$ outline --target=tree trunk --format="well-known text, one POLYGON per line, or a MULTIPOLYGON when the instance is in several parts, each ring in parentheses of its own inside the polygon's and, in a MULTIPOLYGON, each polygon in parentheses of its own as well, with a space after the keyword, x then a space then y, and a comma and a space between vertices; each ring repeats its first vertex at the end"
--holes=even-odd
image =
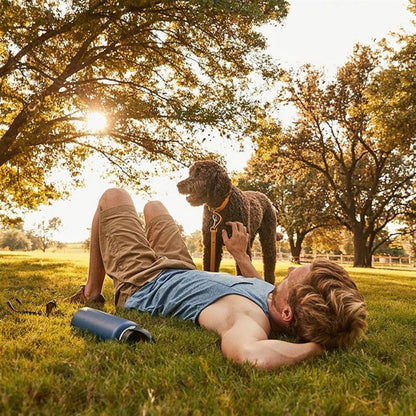
POLYGON ((357 227, 357 228, 353 230, 354 255, 354 260, 353 267, 372 267, 372 260, 371 251, 365 234, 362 229, 357 227))
POLYGON ((293 235, 289 236, 289 240, 292 258, 292 261, 297 264, 300 264, 300 257, 302 246, 302 245, 305 235, 297 233, 296 243, 293 235))

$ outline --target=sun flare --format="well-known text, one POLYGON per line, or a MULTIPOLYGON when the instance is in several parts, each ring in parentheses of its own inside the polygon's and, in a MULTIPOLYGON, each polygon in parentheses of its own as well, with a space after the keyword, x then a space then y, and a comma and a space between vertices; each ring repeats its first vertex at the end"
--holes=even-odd
POLYGON ((86 129, 89 131, 93 133, 97 133, 104 130, 107 126, 107 121, 106 117, 103 113, 97 112, 90 112, 87 114, 86 121, 86 129))

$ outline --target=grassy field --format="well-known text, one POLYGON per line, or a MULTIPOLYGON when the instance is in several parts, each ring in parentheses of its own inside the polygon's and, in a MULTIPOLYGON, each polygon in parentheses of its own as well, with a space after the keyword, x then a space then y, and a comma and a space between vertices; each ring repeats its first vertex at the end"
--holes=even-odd
MULTIPOLYGON (((103 342, 70 327, 70 320, 79 307, 63 303, 62 299, 71 294, 84 282, 87 270, 87 254, 74 251, 65 253, 0 253, 0 415, 261 415, 415 415, 416 409, 416 272, 349 269, 366 299, 370 315, 368 337, 349 350, 329 353, 313 361, 290 368, 286 367, 267 373, 248 366, 239 366, 225 361, 221 353, 217 336, 190 323, 171 318, 155 318, 133 311, 117 311, 118 315, 131 319, 150 331, 156 339, 156 344, 140 343, 133 346, 114 342, 103 342), (6 306, 7 299, 16 305, 16 296, 27 309, 42 310, 48 300, 57 299, 58 311, 51 317, 13 314, 6 306)), ((288 264, 277 264, 277 281, 285 274, 288 264)), ((111 281, 106 279, 104 294, 108 300, 112 299, 111 281)), ((111 314, 116 312, 110 301, 104 309, 111 314)), ((232 263, 226 263, 223 270, 233 271, 232 263)))

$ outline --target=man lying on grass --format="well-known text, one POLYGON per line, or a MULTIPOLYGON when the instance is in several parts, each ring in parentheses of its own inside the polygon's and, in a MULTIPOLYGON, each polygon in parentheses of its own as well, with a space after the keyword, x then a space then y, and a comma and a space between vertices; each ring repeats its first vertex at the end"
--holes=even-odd
POLYGON ((215 331, 221 338, 221 348, 225 357, 237 363, 248 362, 262 369, 272 369, 284 364, 292 364, 321 354, 326 349, 350 346, 366 330, 366 308, 363 298, 346 272, 335 263, 321 259, 309 265, 297 268, 290 268, 287 277, 276 286, 262 280, 246 252, 249 237, 245 228, 241 223, 230 223, 232 230, 231 238, 224 232, 222 237, 227 248, 239 266, 243 276, 238 277, 223 273, 214 273, 197 270, 180 234, 178 227, 162 203, 157 201, 149 202, 144 208, 146 230, 141 224, 129 193, 120 189, 108 189, 101 198, 92 223, 89 270, 86 285, 66 300, 73 302, 96 304, 105 303, 101 293, 106 273, 114 280, 115 306, 164 315, 170 315, 191 320, 209 330, 215 331), (294 335, 301 343, 294 343, 268 338, 271 333, 294 335))

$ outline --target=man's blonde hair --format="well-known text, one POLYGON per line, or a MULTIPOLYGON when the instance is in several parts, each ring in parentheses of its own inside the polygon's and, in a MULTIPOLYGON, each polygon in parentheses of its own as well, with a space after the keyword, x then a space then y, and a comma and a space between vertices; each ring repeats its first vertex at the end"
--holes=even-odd
POLYGON ((300 339, 306 341, 314 341, 329 349, 336 348, 345 348, 349 346, 359 337, 363 335, 367 327, 367 312, 364 300, 353 281, 345 270, 337 264, 331 261, 323 259, 317 259, 311 265, 311 269, 303 283, 296 284, 290 289, 288 302, 292 309, 293 317, 290 327, 291 332, 300 339))

